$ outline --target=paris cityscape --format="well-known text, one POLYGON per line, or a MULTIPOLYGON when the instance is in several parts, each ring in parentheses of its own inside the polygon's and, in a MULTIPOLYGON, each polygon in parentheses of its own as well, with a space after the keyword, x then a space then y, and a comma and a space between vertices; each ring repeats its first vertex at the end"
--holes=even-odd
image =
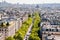
POLYGON ((44 1, 44 0, 43 1, 43 2, 41 1, 38 2, 40 3, 36 2, 39 0, 35 0, 36 1, 33 0, 35 2, 31 2, 32 0, 29 2, 28 1, 28 0, 24 1, 24 0, 23 1, 21 0, 15 3, 14 2, 16 1, 12 0, 8 1, 10 0, 0 0, 0 40, 60 40, 60 1, 59 0, 57 1, 58 0, 53 1, 51 0, 47 3, 44 3, 44 1), (23 2, 20 2, 21 1, 23 2), (25 2, 27 3, 24 3, 25 2))

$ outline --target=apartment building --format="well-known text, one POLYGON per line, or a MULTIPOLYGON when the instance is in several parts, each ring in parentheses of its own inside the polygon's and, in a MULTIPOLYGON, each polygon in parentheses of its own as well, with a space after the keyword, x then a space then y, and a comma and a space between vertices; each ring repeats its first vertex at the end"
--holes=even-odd
POLYGON ((42 28, 42 40, 60 40, 59 38, 60 38, 59 34, 60 36, 60 26, 58 25, 44 25, 42 28))
POLYGON ((41 26, 41 30, 42 40, 60 40, 60 12, 57 10, 50 10, 50 11, 46 9, 45 11, 42 11, 41 16, 42 21, 40 25, 41 26))
POLYGON ((30 13, 26 11, 22 11, 18 10, 19 8, 18 9, 12 8, 6 8, 1 11, 0 12, 0 38, 1 40, 5 40, 5 38, 10 36, 14 36, 16 31, 18 31, 18 30, 22 25, 22 23, 26 21, 28 18, 28 14, 30 13), (8 24, 8 25, 5 24, 9 23, 8 24))

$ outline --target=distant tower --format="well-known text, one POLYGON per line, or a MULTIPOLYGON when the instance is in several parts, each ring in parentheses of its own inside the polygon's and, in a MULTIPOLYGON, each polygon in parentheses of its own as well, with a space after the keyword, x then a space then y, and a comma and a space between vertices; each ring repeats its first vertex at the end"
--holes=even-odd
POLYGON ((39 8, 39 5, 36 5, 36 8, 39 8))
POLYGON ((19 5, 18 1, 17 4, 18 5, 19 5))

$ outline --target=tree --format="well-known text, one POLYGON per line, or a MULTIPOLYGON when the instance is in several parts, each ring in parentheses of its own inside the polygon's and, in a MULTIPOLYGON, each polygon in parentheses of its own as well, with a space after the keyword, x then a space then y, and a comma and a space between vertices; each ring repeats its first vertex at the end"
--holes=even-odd
POLYGON ((40 17, 38 13, 35 13, 34 15, 35 19, 34 17, 34 23, 32 29, 32 31, 29 37, 29 40, 40 40, 38 32, 40 29, 40 27, 38 25, 41 20, 40 21, 40 17))
POLYGON ((3 28, 4 25, 2 21, 1 25, 3 28))
POLYGON ((15 40, 23 40, 23 38, 24 38, 26 34, 28 29, 30 26, 32 22, 32 17, 29 17, 28 20, 23 23, 21 28, 18 30, 14 36, 15 40))
POLYGON ((5 39, 7 40, 16 40, 12 37, 8 37, 8 38, 5 39))
POLYGON ((9 26, 9 22, 8 23, 7 21, 6 26, 9 26))
POLYGON ((23 40, 23 38, 21 34, 22 33, 17 32, 15 36, 13 37, 17 40, 23 40))
POLYGON ((29 17, 31 17, 30 13, 28 16, 29 17))

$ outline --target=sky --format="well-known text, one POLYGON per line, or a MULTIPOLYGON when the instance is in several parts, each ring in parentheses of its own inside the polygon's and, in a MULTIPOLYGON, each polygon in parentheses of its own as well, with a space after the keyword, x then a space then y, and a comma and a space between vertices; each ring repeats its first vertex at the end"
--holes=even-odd
MULTIPOLYGON (((39 4, 50 3, 60 3, 60 0, 5 0, 7 2, 15 4, 15 3, 24 4, 39 4)), ((0 0, 0 2, 4 1, 4 0, 0 0)))

